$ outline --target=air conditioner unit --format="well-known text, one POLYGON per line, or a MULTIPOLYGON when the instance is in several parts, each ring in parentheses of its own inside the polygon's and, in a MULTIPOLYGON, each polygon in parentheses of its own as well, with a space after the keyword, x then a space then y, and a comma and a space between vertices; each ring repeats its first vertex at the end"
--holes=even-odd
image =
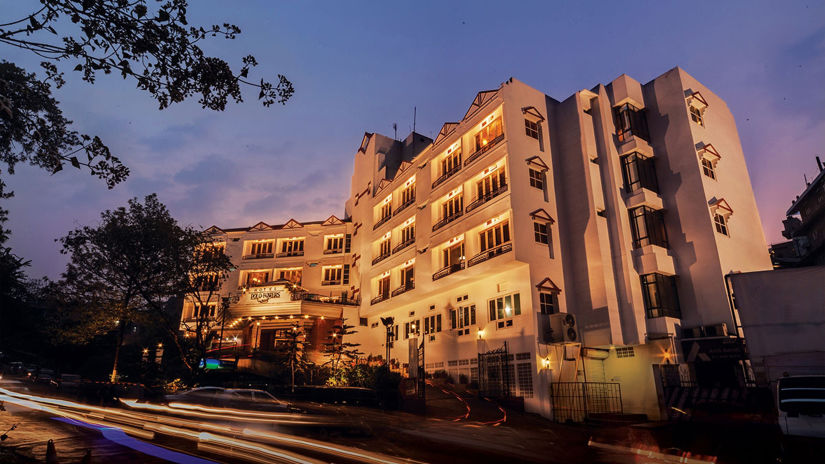
POLYGON ((575 317, 573 314, 565 313, 550 314, 549 321, 550 337, 551 343, 570 342, 581 342, 575 317))

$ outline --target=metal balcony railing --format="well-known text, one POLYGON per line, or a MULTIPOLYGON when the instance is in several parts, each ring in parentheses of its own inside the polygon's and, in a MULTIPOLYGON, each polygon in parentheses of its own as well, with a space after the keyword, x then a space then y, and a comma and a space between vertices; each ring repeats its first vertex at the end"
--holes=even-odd
POLYGON ((508 252, 512 251, 512 242, 508 242, 490 249, 484 251, 476 255, 467 261, 467 266, 470 267, 490 259, 508 252))
POLYGON ((432 184, 432 189, 442 184, 455 174, 461 169, 462 165, 460 156, 457 161, 457 164, 445 172, 435 180, 432 184))
POLYGON ((480 148, 466 159, 464 163, 465 168, 467 166, 497 145, 504 140, 504 134, 497 137, 485 145, 480 148))
POLYGON ((343 248, 337 248, 335 249, 327 249, 323 251, 323 254, 327 255, 328 254, 338 254, 343 252, 343 248))
POLYGON ((390 296, 389 293, 383 293, 371 299, 370 305, 374 305, 382 301, 389 299, 390 296))
POLYGON ((394 254, 399 252, 411 245, 415 243, 415 239, 414 237, 412 238, 407 240, 399 244, 395 247, 393 248, 392 253, 394 254))
POLYGON ((443 227, 449 223, 459 218, 463 215, 463 211, 460 210, 442 219, 433 225, 432 230, 435 231, 443 227))
POLYGON ((432 277, 433 281, 440 279, 446 276, 464 269, 465 267, 465 262, 461 260, 461 262, 454 264, 449 265, 445 267, 434 273, 432 277))
POLYGON ((392 291, 391 296, 394 297, 402 294, 406 292, 415 288, 414 282, 411 282, 398 288, 392 291))
POLYGON ((387 258, 392 255, 388 252, 375 257, 372 261, 372 265, 374 265, 383 260, 387 258))
POLYGON ((410 205, 414 204, 416 199, 415 195, 411 195, 413 196, 407 200, 403 203, 398 206, 393 213, 393 216, 396 216, 405 209, 409 207, 410 205))
POLYGON ((272 253, 259 253, 257 254, 252 254, 246 255, 242 257, 243 260, 256 259, 273 258, 275 255, 272 253))
POLYGON ((341 285, 342 283, 343 282, 339 279, 335 280, 323 280, 321 283, 322 286, 328 286, 337 285, 341 285))
POLYGON ((294 251, 289 251, 281 252, 277 253, 277 257, 284 257, 303 256, 305 251, 301 250, 292 250, 294 251))
POLYGON ((465 212, 468 213, 477 208, 481 206, 485 203, 502 194, 508 190, 508 184, 503 184, 497 188, 481 196, 470 204, 465 207, 465 212))
POLYGON ((376 223, 374 224, 373 229, 374 230, 384 224, 392 218, 392 216, 391 211, 390 213, 383 217, 376 223))

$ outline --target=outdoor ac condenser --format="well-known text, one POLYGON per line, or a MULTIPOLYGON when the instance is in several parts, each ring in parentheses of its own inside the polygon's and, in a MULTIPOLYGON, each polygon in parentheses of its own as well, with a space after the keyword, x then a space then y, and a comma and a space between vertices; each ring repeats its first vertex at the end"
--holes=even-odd
POLYGON ((546 316, 544 321, 547 321, 541 326, 543 341, 545 343, 581 342, 575 315, 567 313, 559 313, 546 316))

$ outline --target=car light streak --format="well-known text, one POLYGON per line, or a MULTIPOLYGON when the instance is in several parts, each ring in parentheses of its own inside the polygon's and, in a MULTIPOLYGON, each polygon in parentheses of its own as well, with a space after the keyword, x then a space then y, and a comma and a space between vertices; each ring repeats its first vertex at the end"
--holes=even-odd
POLYGON ((302 417, 298 414, 286 413, 273 413, 243 410, 228 408, 219 408, 199 405, 176 402, 172 402, 167 405, 174 409, 183 409, 224 414, 229 413, 244 416, 274 418, 289 418, 302 417))
POLYGON ((324 464, 324 461, 317 460, 292 453, 280 450, 267 446, 254 443, 212 434, 207 432, 201 432, 200 437, 200 443, 218 443, 233 448, 240 448, 249 453, 259 455, 265 457, 280 459, 287 462, 298 464, 324 464))
POLYGON ((220 413, 204 412, 196 410, 183 409, 173 408, 168 406, 148 403, 140 403, 135 400, 125 400, 121 399, 120 401, 130 408, 165 412, 165 413, 223 421, 247 422, 270 423, 302 425, 321 425, 325 423, 333 423, 315 420, 297 419, 284 419, 246 416, 246 417, 236 415, 229 413, 233 410, 228 410, 224 413, 220 413))
POLYGON ((409 461, 403 461, 393 460, 375 453, 371 453, 353 448, 331 445, 320 441, 302 438, 278 433, 266 432, 250 429, 244 429, 242 432, 244 436, 248 436, 265 439, 276 442, 300 447, 306 449, 318 451, 322 449, 325 453, 347 458, 354 458, 364 462, 373 462, 383 464, 396 464, 400 462, 411 462, 409 461))

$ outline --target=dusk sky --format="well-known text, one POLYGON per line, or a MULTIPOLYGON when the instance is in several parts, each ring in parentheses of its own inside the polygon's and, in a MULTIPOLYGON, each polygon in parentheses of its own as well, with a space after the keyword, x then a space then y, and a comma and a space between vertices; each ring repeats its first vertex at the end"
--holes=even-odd
MULTIPOLYGON (((282 72, 294 83, 296 93, 286 106, 262 107, 249 91, 246 102, 216 113, 201 109, 194 100, 159 112, 155 101, 115 75, 99 77, 97 85, 86 84, 65 65, 68 84, 56 92, 66 115, 81 132, 99 135, 132 171, 130 178, 110 192, 102 182, 69 167, 55 176, 22 164, 6 181, 16 197, 3 203, 10 209, 11 246, 16 254, 32 261, 28 275, 58 277, 66 262, 54 240, 73 228, 98 222, 100 211, 124 205, 129 198, 156 192, 180 223, 201 226, 241 227, 264 221, 273 225, 290 219, 319 220, 335 214, 341 217, 349 190, 353 156, 365 131, 392 135, 395 122, 401 138, 411 130, 416 106, 418 131, 433 138, 443 123, 461 118, 478 90, 496 88, 511 75, 561 101, 577 90, 608 82, 624 73, 644 83, 678 65, 726 100, 735 115, 767 241, 780 241, 781 220, 792 199, 804 189, 803 173, 811 180, 817 171, 813 155, 825 153, 825 2, 740 1, 736 2, 340 2, 225 2, 197 0, 190 3, 190 24, 235 23, 244 31, 234 42, 214 39, 203 46, 207 52, 227 58, 236 67, 244 54, 253 53, 261 64, 253 73, 270 78, 282 72)), ((40 73, 36 56, 0 46, 0 57, 40 73)), ((19 17, 38 2, 1 1, 4 18, 19 17)))

